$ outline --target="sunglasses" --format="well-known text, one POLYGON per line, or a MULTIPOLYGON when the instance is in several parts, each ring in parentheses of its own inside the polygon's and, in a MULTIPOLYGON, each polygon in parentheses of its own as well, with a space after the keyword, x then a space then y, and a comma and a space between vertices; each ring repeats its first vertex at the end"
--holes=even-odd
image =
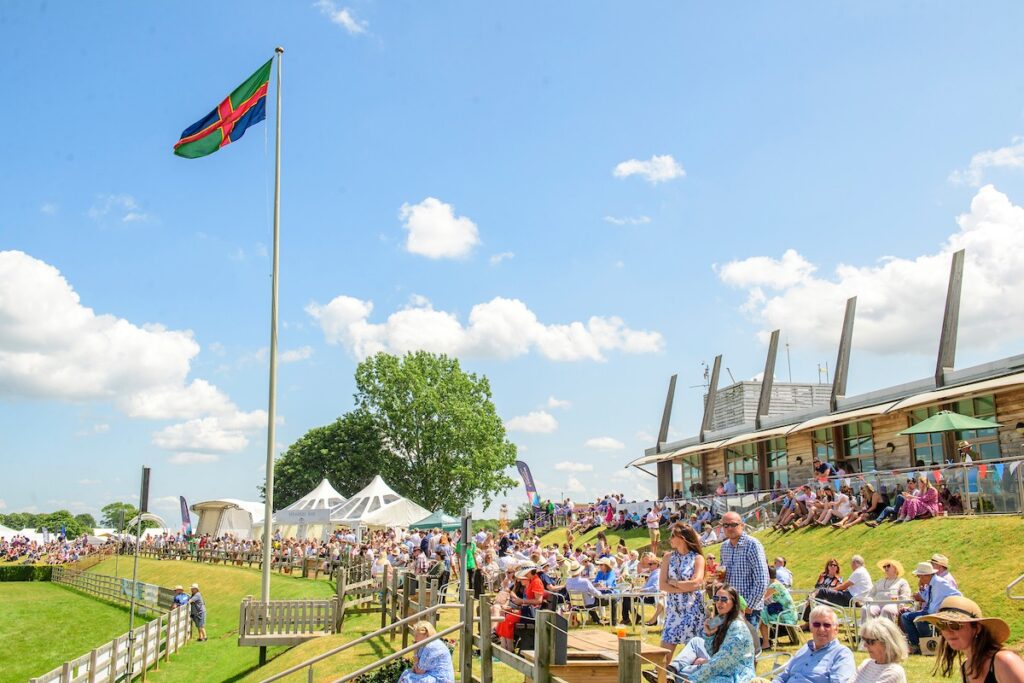
POLYGON ((726 596, 719 596, 717 595, 712 597, 712 601, 716 602, 720 602, 724 603, 730 601, 732 597, 726 596))
POLYGON ((816 629, 829 630, 835 627, 835 624, 830 623, 826 622, 818 622, 816 621, 811 623, 811 626, 816 629))
POLYGON ((936 621, 936 627, 940 630, 955 632, 960 630, 963 626, 963 624, 959 622, 947 621, 936 621))
POLYGON ((883 570, 887 570, 893 567, 892 566, 891 564, 886 564, 882 566, 883 570))
POLYGON ((871 646, 879 642, 879 639, 873 638, 864 637, 862 636, 861 641, 862 639, 862 642, 869 646, 871 646))
POLYGON ((734 528, 740 526, 741 523, 723 523, 722 526, 726 528, 734 528))

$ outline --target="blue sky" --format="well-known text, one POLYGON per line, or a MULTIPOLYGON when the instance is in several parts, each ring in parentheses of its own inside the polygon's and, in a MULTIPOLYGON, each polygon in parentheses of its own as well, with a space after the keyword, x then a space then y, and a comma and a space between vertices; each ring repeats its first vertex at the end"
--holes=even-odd
POLYGON ((461 3, 323 3, 4 3, 0 10, 6 40, 0 278, 0 511, 90 510, 136 494, 139 466, 151 464, 158 511, 172 512, 172 496, 255 498, 264 456, 270 259, 273 117, 210 158, 183 160, 170 153, 180 131, 205 114, 271 55, 275 45, 285 46, 280 343, 291 361, 279 368, 278 440, 283 446, 352 407, 353 370, 361 353, 422 347, 452 352, 492 382, 496 404, 546 496, 591 497, 613 488, 633 497, 653 489, 653 479, 621 467, 652 443, 669 374, 680 373, 672 436, 692 435, 699 423, 701 364, 719 353, 738 380, 761 372, 765 332, 779 325, 791 347, 793 380, 816 381, 818 363, 833 365, 843 298, 860 295, 849 389, 854 393, 931 375, 950 251, 969 249, 959 366, 1021 352, 1024 289, 1017 274, 1024 249, 1024 81, 1019 2, 955 5, 865 2, 714 5, 671 3, 538 3, 498 7, 461 3))

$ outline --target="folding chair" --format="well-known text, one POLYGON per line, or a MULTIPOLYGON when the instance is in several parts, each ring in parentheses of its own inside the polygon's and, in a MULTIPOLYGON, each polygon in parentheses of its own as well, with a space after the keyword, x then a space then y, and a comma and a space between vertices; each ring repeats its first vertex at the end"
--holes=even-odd
POLYGON ((850 606, 841 606, 815 597, 811 597, 812 604, 828 606, 834 610, 838 619, 837 629, 844 632, 852 648, 855 649, 859 646, 859 626, 858 615, 862 606, 860 602, 856 600, 851 600, 850 606))

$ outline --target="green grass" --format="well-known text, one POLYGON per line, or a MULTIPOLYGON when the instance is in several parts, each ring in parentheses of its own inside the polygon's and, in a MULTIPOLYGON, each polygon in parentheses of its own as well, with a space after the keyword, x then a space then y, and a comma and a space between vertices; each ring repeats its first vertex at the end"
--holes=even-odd
MULTIPOLYGON (((260 572, 256 569, 182 561, 161 561, 143 558, 139 562, 139 580, 164 586, 199 584, 207 607, 207 631, 209 640, 203 643, 192 641, 178 654, 171 657, 168 663, 160 665, 160 671, 151 673, 148 678, 157 681, 181 681, 187 683, 240 680, 258 667, 258 647, 237 647, 237 637, 240 601, 247 595, 259 596, 260 590, 260 572)), ((314 581, 274 573, 271 582, 271 595, 276 599, 327 598, 335 593, 334 585, 322 579, 314 581)), ((114 575, 114 560, 106 560, 89 570, 98 573, 114 575)), ((131 562, 119 562, 120 576, 130 576, 131 562)), ((287 650, 283 647, 269 648, 268 657, 276 657, 287 650)))
POLYGON ((104 602, 59 585, 46 582, 0 582, 0 663, 0 683, 20 683, 58 667, 65 661, 78 657, 128 631, 128 609, 104 602))

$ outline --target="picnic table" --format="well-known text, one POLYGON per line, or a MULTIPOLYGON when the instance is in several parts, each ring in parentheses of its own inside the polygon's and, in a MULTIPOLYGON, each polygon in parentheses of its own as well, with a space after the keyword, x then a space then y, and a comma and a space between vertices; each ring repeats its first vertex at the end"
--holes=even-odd
MULTIPOLYGON (((565 664, 551 664, 550 673, 570 683, 618 683, 618 658, 619 646, 617 634, 608 631, 597 629, 569 630, 567 637, 567 660, 565 664)), ((656 670, 659 683, 667 683, 667 675, 665 669, 660 667, 669 651, 662 647, 642 642, 640 654, 644 659, 658 662, 659 666, 656 670)), ((522 655, 529 661, 533 661, 533 651, 523 651, 522 655)))

